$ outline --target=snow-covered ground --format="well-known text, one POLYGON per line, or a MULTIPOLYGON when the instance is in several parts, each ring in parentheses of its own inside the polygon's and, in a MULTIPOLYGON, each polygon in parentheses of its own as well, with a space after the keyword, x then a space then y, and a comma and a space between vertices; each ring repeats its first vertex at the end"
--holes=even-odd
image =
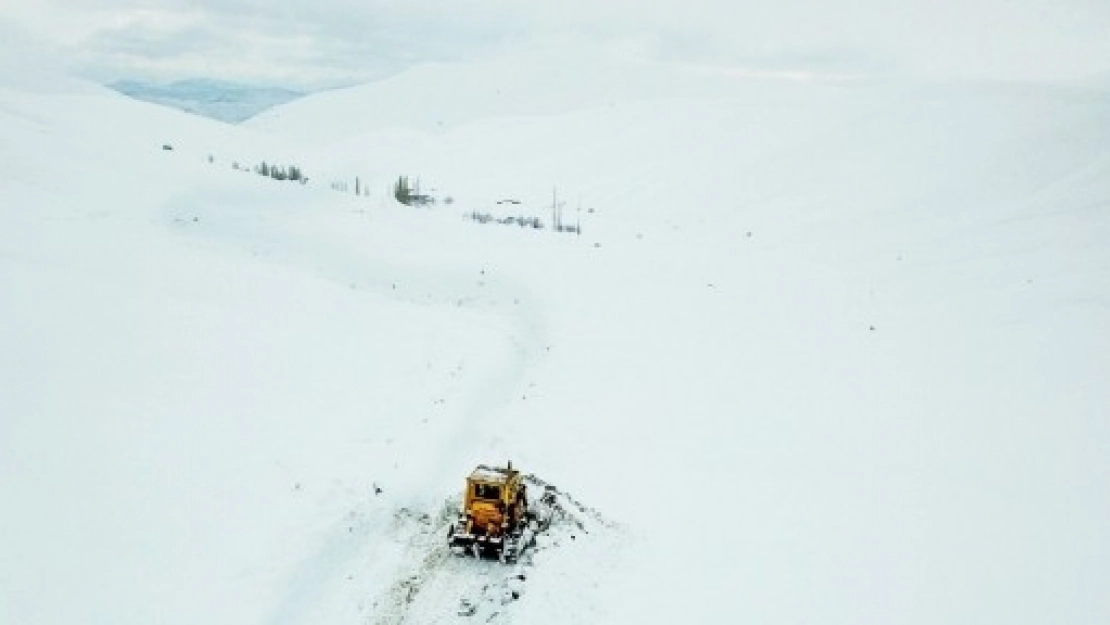
POLYGON ((765 74, 584 56, 559 60, 566 74, 528 71, 539 59, 493 60, 486 66, 427 65, 376 84, 304 97, 236 128, 134 101, 102 88, 41 76, 0 89, 0 620, 11 623, 536 623, 776 622, 781 623, 1103 623, 1110 612, 1110 491, 1110 94, 1103 86, 883 81, 850 76, 765 74), (545 536, 532 564, 515 568, 447 556, 442 539, 465 476, 475 464, 510 460, 573 496, 581 519, 545 536), (397 175, 411 175, 442 202, 427 208, 400 207, 388 193, 397 175), (231 168, 265 161, 302 166, 310 183, 280 182, 231 168), (472 212, 540 217, 548 228, 533 229, 465 219, 472 212), (582 233, 551 232, 552 193, 582 233))

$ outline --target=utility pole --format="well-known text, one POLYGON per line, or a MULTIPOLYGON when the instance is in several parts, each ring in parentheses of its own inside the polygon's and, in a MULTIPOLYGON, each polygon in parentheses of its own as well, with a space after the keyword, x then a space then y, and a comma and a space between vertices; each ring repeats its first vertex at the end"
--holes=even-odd
POLYGON ((554 232, 558 232, 559 226, 559 220, 557 202, 557 189, 553 186, 552 214, 552 228, 554 232))

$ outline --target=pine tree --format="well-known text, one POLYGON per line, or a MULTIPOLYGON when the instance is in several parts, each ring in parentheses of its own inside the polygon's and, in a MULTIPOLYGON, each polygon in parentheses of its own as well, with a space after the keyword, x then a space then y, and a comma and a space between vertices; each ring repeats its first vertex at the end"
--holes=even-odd
POLYGON ((409 205, 412 197, 412 190, 407 176, 400 176, 395 184, 394 189, 395 198, 402 204, 409 205))

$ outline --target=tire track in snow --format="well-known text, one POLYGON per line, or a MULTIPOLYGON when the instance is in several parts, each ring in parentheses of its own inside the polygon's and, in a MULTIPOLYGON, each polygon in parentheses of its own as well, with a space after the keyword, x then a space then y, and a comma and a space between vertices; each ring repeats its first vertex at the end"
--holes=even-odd
MULTIPOLYGON (((476 285, 475 276, 441 270, 413 270, 396 267, 327 238, 325 234, 293 228, 286 213, 252 205, 232 213, 197 209, 214 203, 187 196, 165 208, 171 227, 188 224, 189 235, 244 255, 253 254, 264 262, 313 272, 322 279, 353 288, 354 292, 424 308, 440 309, 454 323, 463 322, 492 332, 504 342, 498 368, 483 372, 465 395, 465 404, 435 433, 415 428, 424 449, 421 476, 451 474, 467 462, 476 447, 494 447, 502 428, 496 423, 514 397, 520 396, 527 373, 540 356, 544 333, 542 319, 531 303, 527 291, 506 281, 484 276, 476 285), (397 289, 397 275, 404 275, 404 288, 397 289), (494 305, 483 308, 476 303, 493 299, 494 305)), ((354 532, 346 518, 325 535, 317 552, 295 568, 288 586, 268 622, 274 625, 295 625, 312 621, 314 612, 327 603, 332 595, 343 587, 344 571, 355 569, 373 548, 369 537, 375 525, 365 516, 354 532)), ((418 553, 423 552, 418 566, 428 570, 442 568, 442 550, 431 549, 432 543, 421 543, 418 553)), ((375 623, 404 622, 408 613, 402 612, 391 622, 388 610, 375 623)), ((403 569, 391 587, 403 592, 407 573, 403 569)), ((335 218, 335 214, 325 213, 315 219, 335 218)), ((421 485, 411 482, 407 485, 410 492, 421 485)), ((446 526, 431 533, 437 539, 446 526)))
POLYGON ((353 511, 350 515, 357 518, 353 524, 347 519, 333 527, 323 538, 322 544, 312 556, 297 566, 279 601, 274 607, 266 622, 272 625, 294 625, 313 621, 313 611, 326 603, 331 594, 341 589, 344 571, 354 569, 359 556, 366 553, 370 546, 370 528, 374 526, 370 516, 353 511))
POLYGON ((441 310, 449 323, 463 323, 500 336, 508 354, 498 370, 485 372, 468 397, 468 404, 460 413, 456 427, 440 436, 443 443, 433 458, 441 459, 438 468, 446 472, 466 463, 471 454, 451 452, 468 446, 458 444, 470 431, 499 431, 491 421, 523 390, 527 373, 541 356, 546 333, 542 314, 537 310, 528 289, 502 278, 478 273, 401 266, 359 251, 366 246, 357 241, 339 241, 330 235, 347 233, 354 228, 338 228, 333 232, 314 231, 314 226, 325 220, 347 219, 360 229, 377 226, 350 213, 313 205, 312 211, 251 205, 259 200, 251 198, 245 208, 228 209, 226 199, 222 204, 192 196, 180 198, 164 209, 170 225, 189 224, 188 233, 202 241, 213 242, 244 255, 254 255, 258 261, 308 271, 319 278, 349 288, 354 292, 424 309, 441 310))

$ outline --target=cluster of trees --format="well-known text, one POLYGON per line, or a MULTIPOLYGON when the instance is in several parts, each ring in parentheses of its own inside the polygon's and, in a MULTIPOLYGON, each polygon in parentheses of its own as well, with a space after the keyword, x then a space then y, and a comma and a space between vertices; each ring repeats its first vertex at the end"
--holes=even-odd
POLYGON ((408 206, 423 206, 435 203, 435 199, 430 195, 421 192, 419 178, 412 182, 408 176, 400 176, 394 185, 394 195, 397 201, 408 206))
MULTIPOLYGON (((548 228, 542 219, 534 216, 512 215, 499 217, 487 212, 472 211, 464 217, 478 223, 496 223, 506 225, 516 225, 524 228, 541 229, 548 228)), ((551 229, 555 232, 570 233, 578 235, 582 235, 581 217, 581 205, 579 205, 573 223, 564 220, 564 214, 565 202, 561 201, 557 194, 557 190, 553 190, 551 208, 551 229)), ((523 205, 519 199, 504 199, 497 201, 497 205, 523 205)))
POLYGON ((307 179, 300 168, 294 165, 290 165, 287 167, 283 167, 276 165, 270 165, 264 161, 254 169, 256 172, 261 175, 270 177, 277 180, 286 180, 306 182, 307 179))
MULTIPOLYGON (((252 170, 260 175, 283 181, 287 180, 294 181, 298 181, 303 184, 307 182, 308 178, 300 167, 293 165, 285 167, 269 164, 264 161, 257 165, 252 170)), ((232 162, 232 168, 241 171, 250 171, 245 167, 241 166, 238 162, 232 162)), ((214 162, 214 156, 209 155, 208 159, 209 163, 214 162)))
POLYGON ((545 226, 542 220, 537 217, 509 216, 498 218, 489 213, 482 213, 473 211, 467 215, 467 219, 480 223, 497 223, 505 225, 517 225, 521 227, 529 227, 535 229, 543 229, 545 226))
MULTIPOLYGON (((419 179, 412 179, 402 174, 393 185, 393 193, 398 202, 408 206, 425 206, 435 204, 436 198, 421 191, 419 179)), ((548 226, 538 217, 511 216, 497 217, 491 214, 474 211, 465 216, 469 219, 479 223, 496 223, 508 225, 516 225, 523 228, 543 229, 548 226)), ((279 180, 299 181, 304 185, 308 180, 301 168, 295 165, 281 166, 264 162, 252 168, 257 174, 279 180)), ((557 192, 553 191, 551 210, 551 229, 557 232, 565 232, 581 235, 580 206, 574 224, 563 220, 565 203, 559 200, 557 192)), ((354 194, 359 195, 370 195, 369 187, 359 176, 354 179, 354 194)), ((343 192, 350 192, 348 181, 332 181, 331 189, 343 192)), ((499 200, 497 204, 521 204, 520 199, 499 200)), ((231 165, 235 170, 249 171, 235 162, 231 165)), ((447 197, 442 201, 446 204, 453 204, 453 198, 447 197)), ((209 162, 214 162, 214 157, 209 155, 209 162)))
POLYGON ((581 204, 578 208, 578 215, 574 224, 564 221, 563 214, 563 210, 565 206, 565 202, 560 201, 557 194, 557 190, 553 190, 552 203, 551 207, 552 211, 552 222, 554 225, 553 229, 557 232, 566 232, 581 235, 580 215, 581 211, 581 204))

